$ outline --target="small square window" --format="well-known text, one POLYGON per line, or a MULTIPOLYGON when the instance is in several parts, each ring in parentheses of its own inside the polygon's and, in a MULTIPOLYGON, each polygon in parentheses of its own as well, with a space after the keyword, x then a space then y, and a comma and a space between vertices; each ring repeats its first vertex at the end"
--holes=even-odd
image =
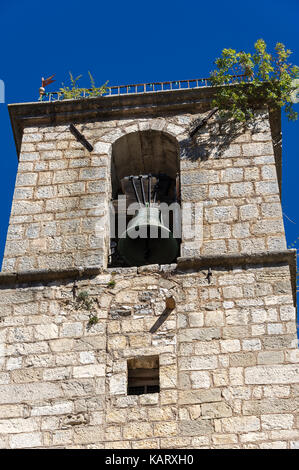
POLYGON ((159 356, 147 356, 135 358, 128 360, 128 395, 138 395, 152 393, 159 393, 160 389, 159 382, 159 356))

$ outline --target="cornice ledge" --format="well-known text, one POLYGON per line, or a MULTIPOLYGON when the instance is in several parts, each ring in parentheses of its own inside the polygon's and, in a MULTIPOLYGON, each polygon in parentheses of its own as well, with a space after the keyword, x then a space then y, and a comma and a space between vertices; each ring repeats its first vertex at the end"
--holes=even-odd
POLYGON ((250 264, 260 264, 276 262, 289 262, 294 260, 296 261, 296 249, 289 249, 291 250, 271 251, 266 251, 250 253, 248 252, 238 253, 205 255, 196 257, 181 257, 177 259, 178 269, 183 269, 216 266, 228 266, 250 264))
POLYGON ((289 264, 291 277, 292 289, 294 304, 296 307, 296 294, 297 290, 296 271, 296 257, 297 253, 296 249, 288 249, 290 250, 272 251, 267 251, 251 253, 229 254, 223 254, 207 255, 196 257, 180 257, 177 261, 177 269, 181 271, 192 270, 202 268, 235 266, 254 265, 265 265, 269 264, 285 263, 289 264))
MULTIPOLYGON (((197 257, 182 257, 178 258, 175 271, 193 271, 201 268, 222 267, 252 265, 261 265, 283 263, 289 264, 291 277, 294 304, 296 307, 296 249, 289 249, 291 250, 269 251, 251 253, 206 255, 197 257)), ((10 285, 35 282, 53 281, 63 279, 77 279, 95 276, 106 273, 110 271, 100 266, 89 266, 85 267, 73 267, 65 269, 56 270, 46 269, 31 271, 9 272, 0 272, 0 285, 10 285)), ((130 273, 132 274, 132 268, 129 268, 130 273)))
POLYGON ((31 271, 9 272, 0 272, 0 285, 11 284, 17 284, 34 282, 53 281, 63 279, 77 279, 91 276, 95 276, 103 272, 103 268, 99 266, 90 266, 86 267, 73 267, 65 269, 43 269, 31 271))

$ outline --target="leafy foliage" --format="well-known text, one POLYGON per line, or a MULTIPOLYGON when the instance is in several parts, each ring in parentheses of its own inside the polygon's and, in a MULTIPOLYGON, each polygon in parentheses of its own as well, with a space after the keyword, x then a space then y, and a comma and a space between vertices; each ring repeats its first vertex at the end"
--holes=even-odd
POLYGON ((81 79, 82 75, 78 75, 77 77, 73 77, 73 73, 69 72, 70 80, 70 86, 65 86, 63 82, 61 89, 60 87, 59 92, 63 94, 63 99, 81 99, 84 97, 90 98, 100 96, 107 92, 107 87, 108 81, 99 87, 96 87, 94 78, 93 78, 92 74, 88 71, 89 76, 90 80, 91 86, 90 88, 80 88, 77 83, 81 79))
POLYGON ((110 280, 107 285, 108 287, 113 288, 115 287, 116 283, 116 281, 114 280, 110 280))
POLYGON ((98 315, 92 314, 90 316, 89 314, 89 319, 87 325, 87 329, 89 330, 92 326, 97 324, 99 321, 98 317, 96 316, 98 315))
POLYGON ((93 303, 93 299, 90 299, 89 297, 89 293, 86 291, 82 291, 77 295, 76 300, 76 308, 77 310, 81 308, 83 308, 87 310, 91 310, 93 303))
POLYGON ((253 117, 253 113, 254 105, 261 101, 267 103, 270 109, 284 107, 287 116, 289 120, 296 120, 299 114, 293 110, 292 94, 296 88, 294 84, 293 80, 299 77, 299 67, 288 62, 289 56, 293 53, 288 49, 286 49, 284 44, 280 43, 276 43, 274 55, 267 52, 267 47, 264 39, 258 39, 254 45, 255 51, 253 54, 244 52, 238 52, 233 49, 223 49, 221 57, 216 59, 215 63, 218 68, 211 73, 210 81, 213 86, 220 86, 213 103, 219 110, 221 116, 227 115, 239 121, 245 121, 253 117), (240 83, 235 75, 244 75, 243 79, 240 83))

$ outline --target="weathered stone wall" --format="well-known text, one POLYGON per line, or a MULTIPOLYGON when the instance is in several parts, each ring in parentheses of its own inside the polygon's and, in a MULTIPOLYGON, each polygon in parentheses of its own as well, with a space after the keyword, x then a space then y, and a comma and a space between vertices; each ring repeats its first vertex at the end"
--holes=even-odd
POLYGON ((92 448, 297 448, 299 444, 298 399, 299 369, 294 307, 291 291, 289 266, 285 263, 256 266, 212 267, 212 276, 207 277, 208 269, 177 271, 174 266, 120 269, 107 271, 90 279, 77 280, 75 289, 73 280, 44 282, 1 287, 0 304, 0 365, 0 445, 5 448, 47 447, 92 448), (127 396, 127 359, 158 354, 160 361, 160 393, 127 396), (81 291, 88 292, 88 300, 92 301, 88 310, 77 299, 81 291), (170 296, 177 302, 174 309, 165 316, 165 302, 170 296), (90 315, 97 316, 98 322, 90 326, 90 315))
POLYGON ((277 175, 280 182, 279 118, 257 110, 255 121, 246 127, 214 116, 190 138, 190 132, 206 114, 211 92, 208 87, 201 90, 182 90, 152 95, 100 98, 89 100, 13 105, 10 112, 20 160, 0 284, 0 448, 299 448, 298 396, 299 369, 294 300, 294 253, 286 251, 277 175), (176 265, 106 270, 109 247, 109 204, 111 197, 111 159, 119 138, 144 131, 160 132, 171 136, 171 149, 167 157, 167 165, 178 148, 180 164, 182 205, 193 204, 193 220, 183 221, 181 253, 176 265), (157 355, 159 359, 160 393, 127 395, 128 376, 127 360, 157 355), (74 123, 94 147, 91 153, 70 133, 69 123, 74 123), (198 228, 200 237, 194 241, 191 233, 198 228))
POLYGON ((185 153, 181 164, 182 172, 182 193, 184 201, 203 201, 203 246, 197 250, 193 243, 185 241, 182 256, 206 254, 268 251, 286 249, 286 244, 281 209, 277 174, 269 120, 267 112, 261 111, 256 113, 256 119, 254 123, 246 128, 231 121, 222 121, 215 117, 210 119, 205 127, 199 130, 196 141, 185 153))
POLYGON ((19 166, 2 271, 6 272, 52 268, 56 269, 84 266, 106 266, 109 249, 109 203, 111 195, 111 185, 110 181, 112 146, 120 137, 130 133, 150 130, 166 132, 177 139, 180 155, 182 204, 198 203, 198 209, 188 227, 183 227, 181 256, 196 256, 203 254, 250 252, 285 249, 285 241, 270 125, 267 112, 256 112, 255 124, 245 129, 232 122, 213 117, 192 139, 189 134, 190 126, 205 113, 187 113, 154 118, 142 117, 129 119, 105 120, 75 125, 95 148, 91 153, 69 132, 69 125, 30 127, 25 127, 22 141, 19 166), (194 242, 193 235, 195 227, 201 230, 200 238, 194 242))

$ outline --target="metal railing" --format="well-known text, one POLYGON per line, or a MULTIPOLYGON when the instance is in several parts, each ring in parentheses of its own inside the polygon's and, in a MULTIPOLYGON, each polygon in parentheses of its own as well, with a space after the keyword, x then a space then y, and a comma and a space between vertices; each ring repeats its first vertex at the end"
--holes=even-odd
MULTIPOLYGON (((125 85, 106 87, 106 92, 99 96, 107 97, 108 96, 116 96, 158 92, 178 90, 194 89, 198 88, 211 86, 211 78, 201 78, 199 79, 183 80, 173 81, 157 82, 125 85)), ((56 101, 61 101, 65 99, 63 92, 45 92, 39 99, 39 101, 47 101, 51 102, 56 101)), ((246 81, 247 77, 246 75, 233 75, 231 83, 246 81)), ((81 94, 76 99, 88 98, 92 97, 86 92, 92 89, 83 89, 81 94)))

